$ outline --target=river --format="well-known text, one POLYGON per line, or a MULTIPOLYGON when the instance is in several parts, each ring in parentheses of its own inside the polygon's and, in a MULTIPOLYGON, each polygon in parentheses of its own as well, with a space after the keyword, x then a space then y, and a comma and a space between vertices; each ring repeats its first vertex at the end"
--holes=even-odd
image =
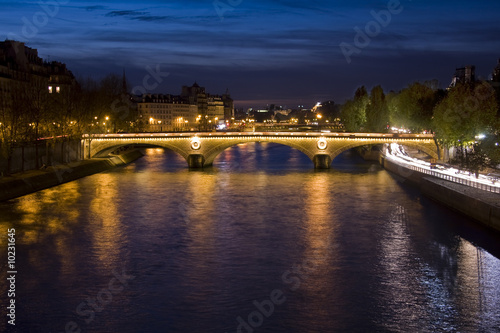
POLYGON ((9 283, 2 283, 0 331, 25 332, 221 332, 285 332, 289 333, 324 332, 500 332, 500 259, 499 238, 466 218, 420 195, 419 191, 374 163, 364 161, 353 152, 346 152, 334 160, 331 170, 315 171, 311 161, 299 151, 281 145, 266 143, 250 143, 227 149, 215 160, 214 167, 203 171, 189 171, 184 160, 173 152, 148 148, 143 158, 127 166, 91 176, 0 204, 0 215, 2 282, 7 279, 7 230, 14 227, 16 244, 15 327, 7 323, 6 311, 9 283))

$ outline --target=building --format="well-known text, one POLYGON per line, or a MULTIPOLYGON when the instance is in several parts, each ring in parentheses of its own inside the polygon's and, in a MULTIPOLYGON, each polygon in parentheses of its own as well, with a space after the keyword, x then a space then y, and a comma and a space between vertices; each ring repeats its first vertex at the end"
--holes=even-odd
POLYGON ((225 93, 226 94, 222 95, 222 99, 224 107, 224 118, 226 122, 232 122, 234 119, 234 102, 232 98, 230 96, 228 88, 225 93))
POLYGON ((148 130, 152 132, 177 131, 184 131, 194 129, 196 125, 196 121, 198 110, 196 104, 191 104, 187 101, 179 96, 152 94, 142 95, 142 100, 138 102, 138 109, 139 117, 144 123, 148 124, 148 130))
POLYGON ((475 66, 470 65, 460 68, 456 68, 456 70, 451 82, 449 88, 455 87, 457 84, 462 83, 468 83, 475 82, 475 66))
POLYGON ((49 94, 54 94, 68 91, 77 84, 72 72, 67 69, 65 64, 56 61, 50 62, 46 62, 38 56, 38 50, 27 47, 22 42, 6 40, 0 43, 0 108, 9 108, 13 106, 13 99, 22 99, 38 91, 43 91, 49 94))
POLYGON ((225 118, 224 109, 224 104, 223 100, 221 96, 209 96, 207 99, 207 111, 206 118, 209 119, 209 122, 213 122, 218 125, 219 124, 224 123, 225 118))
POLYGON ((169 95, 147 94, 142 96, 138 103, 139 118, 145 123, 149 125, 148 131, 157 132, 210 130, 213 129, 234 117, 234 103, 227 91, 223 96, 217 95, 211 95, 206 92, 205 88, 200 86, 196 82, 191 86, 183 86, 180 95, 169 95))

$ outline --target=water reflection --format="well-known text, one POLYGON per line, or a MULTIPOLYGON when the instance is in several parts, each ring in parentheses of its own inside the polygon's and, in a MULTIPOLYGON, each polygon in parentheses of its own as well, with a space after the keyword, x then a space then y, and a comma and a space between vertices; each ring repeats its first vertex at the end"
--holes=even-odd
MULTIPOLYGON (((62 331, 66 322, 74 319, 85 332, 236 332, 238 316, 245 319, 257 310, 254 301, 262 302, 269 299, 271 291, 278 289, 284 292, 287 301, 275 307, 273 314, 264 318, 254 332, 411 331, 427 332, 442 331, 495 331, 500 325, 500 261, 490 249, 498 245, 498 240, 471 227, 470 222, 420 196, 418 191, 399 182, 375 164, 367 163, 348 153, 337 158, 331 171, 315 172, 309 159, 302 153, 281 145, 258 143, 229 148, 216 159, 214 166, 203 171, 189 171, 183 158, 174 153, 156 149, 146 150, 146 156, 134 164, 1 204, 0 230, 15 226, 18 231, 19 261, 24 273, 20 278, 19 297, 24 299, 17 312, 25 324, 38 323, 41 331, 62 331), (78 304, 107 286, 115 271, 123 267, 137 278, 88 324, 74 311, 78 304)), ((5 263, 5 253, 0 251, 0 260, 5 263)), ((25 325, 20 331, 30 331, 25 325)))
POLYGON ((120 248, 125 245, 127 241, 123 223, 124 218, 121 211, 120 206, 121 201, 118 195, 119 181, 115 175, 108 173, 102 173, 94 176, 94 181, 96 184, 96 194, 92 199, 89 205, 89 218, 95 226, 95 232, 92 233, 93 244, 92 245, 95 258, 98 262, 97 265, 104 273, 108 273, 122 265, 120 257, 120 248))
MULTIPOLYGON (((336 212, 337 208, 335 204, 336 199, 331 193, 331 179, 328 173, 320 172, 308 176, 304 186, 304 192, 303 203, 305 208, 304 225, 304 248, 302 257, 292 270, 296 269, 296 275, 300 280, 298 295, 310 301, 307 307, 301 308, 297 302, 293 303, 295 294, 290 296, 293 307, 301 316, 297 315, 293 327, 305 329, 315 327, 324 330, 329 328, 322 325, 332 316, 331 309, 325 305, 330 303, 331 299, 341 297, 328 287, 336 280, 336 266, 331 264, 338 259, 338 225, 339 221, 336 212)), ((294 288, 293 284, 289 287, 294 288)))

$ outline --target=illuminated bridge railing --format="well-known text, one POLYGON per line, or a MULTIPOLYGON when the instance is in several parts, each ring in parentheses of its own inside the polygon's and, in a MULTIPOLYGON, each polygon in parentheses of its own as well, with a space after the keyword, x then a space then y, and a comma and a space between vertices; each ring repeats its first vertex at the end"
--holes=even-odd
POLYGON ((406 165, 404 166, 412 170, 438 178, 460 184, 475 188, 494 193, 500 193, 500 187, 486 184, 476 181, 453 176, 451 175, 438 172, 423 168, 412 165, 406 165))
POLYGON ((83 135, 83 139, 90 138, 138 138, 153 137, 158 138, 181 137, 191 137, 195 136, 200 137, 221 137, 244 136, 281 136, 288 137, 292 136, 305 137, 316 137, 345 138, 350 139, 354 138, 371 139, 375 138, 386 139, 433 139, 433 134, 407 134, 385 133, 356 133, 334 132, 330 133, 326 132, 309 132, 305 131, 289 132, 270 131, 268 132, 162 132, 140 133, 121 133, 99 134, 87 134, 83 135))

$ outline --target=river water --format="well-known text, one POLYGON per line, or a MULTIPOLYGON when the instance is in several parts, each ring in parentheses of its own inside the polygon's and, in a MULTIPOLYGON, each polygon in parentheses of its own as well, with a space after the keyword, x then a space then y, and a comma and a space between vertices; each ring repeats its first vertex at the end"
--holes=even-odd
POLYGON ((173 152, 148 148, 144 157, 132 164, 0 204, 1 264, 1 309, 0 331, 30 332, 297 332, 500 332, 500 259, 499 238, 463 217, 421 196, 419 191, 372 162, 366 162, 350 151, 336 158, 331 170, 315 171, 311 161, 297 150, 269 143, 254 143, 236 146, 225 151, 216 159, 213 168, 203 171, 188 171, 184 160, 173 152), (7 231, 16 228, 16 327, 7 324, 7 231))

